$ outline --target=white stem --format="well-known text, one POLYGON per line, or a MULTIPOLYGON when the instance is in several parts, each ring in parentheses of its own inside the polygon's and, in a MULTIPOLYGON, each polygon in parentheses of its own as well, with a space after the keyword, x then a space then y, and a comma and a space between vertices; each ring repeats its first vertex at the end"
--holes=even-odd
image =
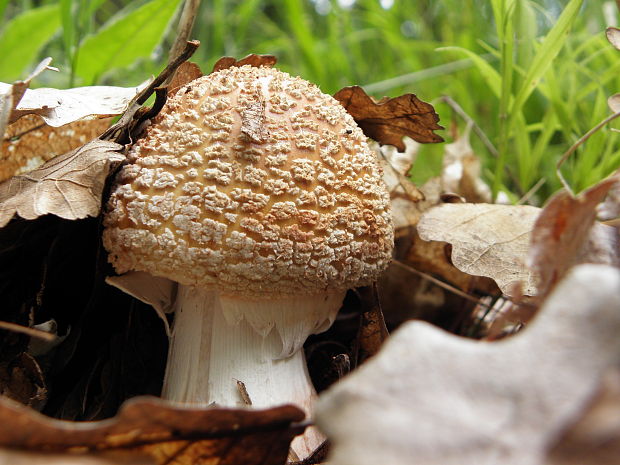
MULTIPOLYGON (((270 301, 252 301, 220 296, 218 292, 179 286, 176 304, 176 311, 162 396, 167 399, 185 403, 231 407, 248 406, 240 388, 244 387, 253 407, 264 408, 290 403, 300 406, 310 417, 316 394, 310 380, 301 346, 309 334, 327 329, 333 320, 344 296, 343 291, 323 296, 297 297, 270 301)), ((321 443, 323 438, 314 428, 309 428, 304 435, 294 439, 292 447, 301 460, 321 443)))

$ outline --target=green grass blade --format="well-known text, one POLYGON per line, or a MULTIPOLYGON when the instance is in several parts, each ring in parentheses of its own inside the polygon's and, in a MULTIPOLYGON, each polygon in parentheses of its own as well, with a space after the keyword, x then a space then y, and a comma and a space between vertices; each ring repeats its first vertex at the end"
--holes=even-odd
POLYGON ((160 42, 163 34, 181 0, 153 0, 106 25, 95 34, 85 39, 78 50, 78 57, 75 69, 76 75, 82 78, 85 84, 92 84, 105 72, 115 67, 126 67, 134 63, 137 59, 149 56, 160 42))
POLYGON ((522 85, 515 97, 510 110, 515 110, 518 112, 528 98, 538 85, 539 82, 554 60, 564 45, 568 36, 569 30, 577 16, 584 0, 571 0, 565 8, 556 23, 546 36, 540 48, 533 59, 522 85))
POLYGON ((13 18, 5 27, 0 37, 0 80, 9 82, 23 77, 26 69, 36 58, 40 50, 52 37, 59 30, 60 22, 59 5, 48 5, 26 11, 13 18))
POLYGON ((457 51, 465 55, 472 60, 473 64, 479 69, 481 75, 495 96, 499 99, 501 92, 502 81, 498 72, 484 59, 477 54, 471 51, 461 47, 442 47, 435 50, 440 51, 457 51))

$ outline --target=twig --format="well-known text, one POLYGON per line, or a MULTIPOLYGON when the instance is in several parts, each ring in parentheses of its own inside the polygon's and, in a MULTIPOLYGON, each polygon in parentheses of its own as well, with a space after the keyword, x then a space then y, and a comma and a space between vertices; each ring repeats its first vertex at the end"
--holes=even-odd
POLYGON ((393 260, 392 263, 427 280, 448 291, 466 299, 477 304, 482 305, 487 305, 480 301, 480 299, 472 296, 467 293, 428 274, 420 271, 401 262, 397 260, 393 260))
POLYGON ((517 205, 521 205, 526 203, 546 182, 545 178, 541 178, 527 193, 520 198, 516 204, 517 205))
POLYGON ((2 329, 23 334, 50 342, 55 340, 57 336, 47 332, 32 328, 27 327, 13 323, 8 322, 4 321, 0 321, 0 329, 2 329))
MULTIPOLYGON (((196 17, 200 6, 201 0, 185 0, 183 8, 180 16, 177 35, 169 53, 169 63, 172 63, 178 56, 182 54, 185 45, 190 38, 196 17)), ((166 85, 170 82, 174 75, 173 73, 166 79, 166 85)))
POLYGON ((468 115, 458 103, 449 96, 443 95, 439 100, 445 103, 456 113, 463 119, 468 123, 472 125, 475 133, 478 136, 492 156, 496 158, 498 157, 498 152, 496 148, 492 143, 480 126, 476 123, 474 119, 468 115))
POLYGON ((565 152, 559 160, 556 166, 556 173, 565 189, 573 196, 574 192, 562 174, 560 169, 561 167, 572 153, 595 133, 607 124, 620 116, 620 112, 617 112, 604 119, 596 125, 580 138, 565 152))

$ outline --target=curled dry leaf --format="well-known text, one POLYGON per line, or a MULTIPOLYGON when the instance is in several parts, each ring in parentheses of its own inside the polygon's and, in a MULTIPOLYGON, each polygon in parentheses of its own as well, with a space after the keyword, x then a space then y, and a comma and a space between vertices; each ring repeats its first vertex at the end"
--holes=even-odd
POLYGON ((613 222, 616 227, 620 227, 620 170, 614 175, 617 179, 608 192, 607 196, 603 202, 597 206, 597 215, 599 220, 604 221, 613 222))
POLYGON ((0 402, 0 446, 8 449, 26 451, 30 453, 43 452, 53 454, 79 454, 87 458, 122 452, 134 455, 143 460, 145 456, 152 458, 148 463, 159 464, 192 465, 198 463, 217 463, 221 465, 280 465, 285 463, 291 438, 301 429, 290 426, 303 419, 305 413, 291 405, 262 410, 226 409, 196 409, 176 407, 158 398, 140 397, 126 402, 115 418, 98 422, 70 422, 51 419, 6 399, 0 402))
POLYGON ((608 40, 616 49, 620 50, 620 29, 619 29, 615 27, 608 27, 606 30, 606 36, 608 40))
POLYGON ((240 67, 246 65, 250 65, 255 67, 259 67, 263 66, 268 67, 272 67, 277 63, 277 58, 272 55, 263 55, 251 54, 239 60, 232 57, 221 57, 215 64, 212 73, 232 67, 240 67))
POLYGON ((339 101, 352 116, 367 136, 382 144, 388 144, 397 147, 399 151, 405 151, 403 136, 408 136, 420 143, 430 143, 443 142, 442 138, 432 131, 444 128, 438 125, 439 118, 432 105, 422 101, 413 94, 407 94, 394 98, 385 98, 376 103, 360 86, 344 87, 333 96, 339 101))
POLYGON ((125 111, 130 102, 145 84, 140 85, 142 86, 129 88, 108 86, 94 86, 66 89, 40 88, 26 91, 13 113, 12 121, 27 114, 38 114, 50 126, 57 127, 89 117, 106 117, 119 115, 125 111))
POLYGON ((488 203, 491 202, 491 189, 481 180, 481 166, 479 158, 474 153, 470 143, 470 138, 471 126, 470 124, 461 136, 457 137, 452 143, 444 145, 444 150, 443 165, 441 177, 443 191, 453 193, 462 196, 469 202, 475 203, 484 202, 488 203))
POLYGON ((575 197, 565 191, 561 191, 550 199, 533 226, 528 262, 530 268, 537 277, 537 285, 540 297, 546 295, 574 263, 597 263, 618 264, 618 242, 617 231, 613 228, 598 224, 596 228, 592 228, 595 221, 597 205, 601 203, 618 178, 612 176, 575 197))
POLYGON ((525 263, 530 244, 530 231, 541 209, 529 206, 513 206, 486 204, 444 204, 429 210, 423 214, 418 225, 418 233, 423 240, 449 242, 452 246, 452 263, 460 270, 471 275, 491 277, 505 294, 511 295, 513 286, 519 283, 524 283, 523 293, 533 296, 536 292, 535 279, 525 263))
POLYGON ((389 145, 381 146, 377 143, 373 143, 379 162, 383 169, 383 178, 390 194, 392 210, 392 214, 396 236, 399 236, 402 229, 408 229, 417 223, 421 211, 418 203, 426 198, 409 178, 408 174, 416 157, 420 144, 408 137, 404 137, 403 141, 406 147, 404 152, 399 152, 396 147, 389 145))
POLYGON ((111 141, 94 140, 81 147, 49 161, 39 168, 27 174, 16 176, 0 184, 0 227, 6 225, 16 214, 25 219, 33 219, 46 214, 53 214, 66 219, 77 219, 98 215, 100 210, 101 197, 105 181, 113 163, 124 161, 124 155, 118 153, 122 146, 111 141))
POLYGON ((38 64, 33 72, 24 81, 17 81, 12 84, 0 83, 0 134, 4 134, 7 125, 18 118, 14 113, 15 108, 19 103, 30 84, 30 81, 47 69, 54 69, 48 66, 52 60, 48 57, 38 64))
POLYGON ((199 66, 195 63, 187 61, 181 64, 177 69, 173 77, 168 86, 168 96, 169 98, 175 94, 182 87, 196 79, 203 76, 203 74, 199 66))
POLYGON ((26 115, 8 126, 3 139, 0 154, 0 182, 5 180, 15 175, 30 171, 40 166, 46 161, 77 148, 87 142, 96 138, 106 130, 110 123, 110 119, 97 119, 78 121, 56 128, 49 126, 37 115, 26 115))
POLYGON ((609 97, 607 102, 609 107, 613 113, 617 113, 620 112, 620 92, 609 97))
POLYGON ((577 419, 597 389, 606 370, 620 362, 620 312, 620 270, 604 265, 580 265, 572 270, 545 303, 535 320, 524 330, 511 337, 498 342, 485 342, 457 337, 422 322, 407 322, 391 336, 377 355, 319 397, 317 423, 333 443, 329 464, 396 465, 415 463, 430 465, 472 465, 501 463, 505 465, 539 465, 561 432, 577 419))

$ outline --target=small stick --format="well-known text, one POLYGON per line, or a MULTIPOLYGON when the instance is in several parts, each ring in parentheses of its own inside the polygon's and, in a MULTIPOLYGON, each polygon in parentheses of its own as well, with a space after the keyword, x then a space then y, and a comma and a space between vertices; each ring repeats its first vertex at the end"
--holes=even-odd
POLYGON ((607 124, 620 116, 620 111, 611 115, 600 122, 591 129, 573 144, 562 156, 559 160, 556 166, 556 173, 565 189, 572 195, 574 196, 574 192, 562 174, 560 170, 561 167, 572 153, 595 133, 607 124))
POLYGON ((56 336, 47 332, 32 328, 27 327, 13 323, 8 322, 4 321, 0 321, 0 329, 2 329, 27 335, 31 337, 38 338, 50 342, 55 340, 56 336))
MULTIPOLYGON (((169 63, 172 63, 182 53, 185 46, 190 37, 198 11, 200 6, 201 0, 185 0, 182 12, 180 16, 177 35, 169 53, 169 63)), ((170 83, 174 75, 174 72, 166 79, 166 85, 170 83)))

